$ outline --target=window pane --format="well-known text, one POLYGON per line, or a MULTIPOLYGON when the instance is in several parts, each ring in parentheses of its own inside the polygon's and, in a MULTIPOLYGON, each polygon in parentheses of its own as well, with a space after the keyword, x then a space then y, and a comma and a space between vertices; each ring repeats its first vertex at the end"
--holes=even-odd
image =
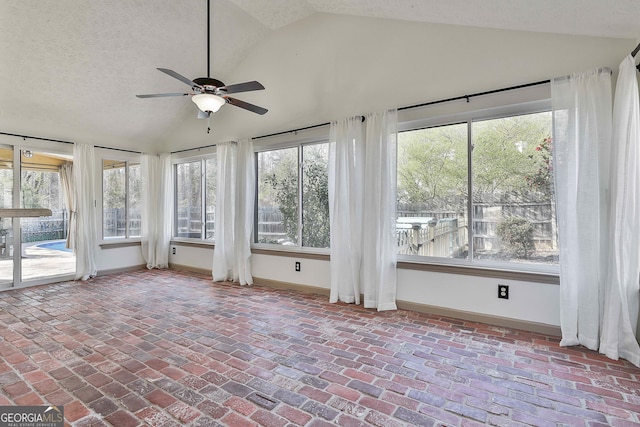
POLYGON ((398 166, 397 213, 398 217, 396 226, 398 254, 429 256, 449 258, 468 258, 467 209, 468 177, 467 146, 467 124, 457 124, 445 126, 402 132, 398 133, 398 166))
POLYGON ((205 196, 206 204, 206 222, 205 226, 206 234, 206 239, 215 239, 215 215, 216 193, 216 187, 217 163, 215 158, 207 159, 205 163, 206 173, 206 192, 205 196))
POLYGON ((126 237, 126 220, 125 203, 126 199, 125 176, 125 162, 121 161, 107 160, 103 160, 103 238, 126 237))
POLYGON ((53 216, 20 219, 22 243, 62 239, 66 238, 66 216, 64 210, 64 205, 59 173, 56 166, 51 166, 33 161, 25 162, 23 157, 21 176, 20 203, 21 208, 50 208, 53 216))
MULTIPOLYGON (((0 148, 0 208, 13 208, 13 150, 9 148, 0 148)), ((0 264, 4 258, 12 257, 12 245, 11 243, 13 239, 12 218, 0 218, 0 264)), ((13 272, 1 270, 0 273, 0 283, 4 284, 13 282, 13 272)))
POLYGON ((258 153, 258 216, 257 241, 261 243, 270 243, 284 245, 297 245, 298 235, 298 148, 290 148, 258 153))
POLYGON ((323 144, 307 145, 302 147, 303 156, 302 195, 302 245, 307 247, 328 248, 330 244, 329 211, 328 184, 328 177, 327 173, 329 144, 323 144))
POLYGON ((129 185, 128 189, 129 193, 128 212, 129 230, 128 237, 141 237, 141 231, 141 169, 139 163, 129 163, 129 185))
POLYGON ((475 259, 546 264, 558 264, 557 236, 554 205, 551 147, 551 112, 539 113, 476 122, 472 124, 473 146, 473 245, 475 259))
POLYGON ((193 161, 195 162, 184 163, 176 165, 176 201, 177 205, 176 226, 176 237, 202 238, 202 211, 201 206, 202 202, 201 183, 201 161, 193 161))

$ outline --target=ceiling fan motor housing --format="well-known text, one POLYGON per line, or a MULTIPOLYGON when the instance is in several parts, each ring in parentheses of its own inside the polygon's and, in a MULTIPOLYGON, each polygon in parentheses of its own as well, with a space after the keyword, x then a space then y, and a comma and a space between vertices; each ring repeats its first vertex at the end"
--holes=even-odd
POLYGON ((219 80, 207 77, 201 77, 193 80, 193 82, 200 86, 205 88, 206 91, 215 91, 215 89, 224 87, 225 85, 224 83, 219 80))

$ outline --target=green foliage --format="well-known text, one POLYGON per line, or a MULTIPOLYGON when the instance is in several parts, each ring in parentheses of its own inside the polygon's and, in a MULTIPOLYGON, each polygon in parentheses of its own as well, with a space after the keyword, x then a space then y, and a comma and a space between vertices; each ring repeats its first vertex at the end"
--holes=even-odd
POLYGON ((298 196, 298 164, 297 149, 290 149, 261 153, 259 168, 261 172, 261 181, 264 185, 259 189, 260 206, 273 206, 278 208, 283 216, 283 225, 288 239, 293 242, 297 242, 298 236, 298 210, 301 204, 303 221, 302 234, 302 245, 308 247, 330 247, 328 179, 327 170, 328 148, 326 144, 303 146, 302 183, 302 204, 298 196))
MULTIPOLYGON (((498 200, 548 199, 548 191, 541 187, 533 188, 526 178, 536 174, 545 160, 537 161, 541 154, 538 141, 546 139, 551 132, 548 112, 476 122, 472 123, 472 159, 473 203, 492 203, 498 200)), ((467 123, 457 124, 400 133, 398 147, 398 204, 426 204, 428 210, 465 210, 468 197, 467 171, 468 167, 467 140, 467 123)), ((552 173, 547 169, 548 182, 552 173)))
POLYGON ((530 187, 524 178, 536 172, 538 165, 531 161, 531 157, 535 152, 538 142, 551 133, 550 122, 546 113, 511 117, 474 123, 473 128, 473 168, 474 202, 490 201, 503 195, 521 195, 529 198, 530 187))
POLYGON ((553 189, 552 182, 552 140, 550 136, 547 136, 535 149, 535 153, 529 155, 529 158, 535 161, 537 169, 534 173, 530 174, 525 177, 527 183, 534 189, 541 192, 546 195, 550 195, 553 189))
POLYGON ((323 153, 316 151, 309 153, 310 150, 305 149, 305 154, 310 154, 304 158, 303 167, 303 227, 302 240, 303 246, 324 248, 330 246, 329 203, 328 185, 327 164, 327 160, 323 153))
POLYGON ((113 168, 105 168, 103 172, 103 204, 105 208, 110 208, 123 209, 125 206, 125 173, 124 162, 122 166, 113 168))
POLYGON ((496 233, 508 252, 518 257, 522 257, 528 259, 531 253, 535 250, 533 237, 534 227, 530 221, 521 217, 508 217, 503 219, 497 226, 496 233))
POLYGON ((450 125, 399 134, 398 167, 398 199, 400 204, 428 203, 430 209, 436 210, 464 204, 467 193, 467 135, 466 124, 450 125))
MULTIPOLYGON (((298 233, 298 202, 297 167, 279 167, 272 173, 265 176, 264 181, 274 192, 274 200, 283 216, 283 223, 287 236, 291 241, 296 242, 298 233)), ((287 162, 283 162, 278 165, 285 165, 287 162)))

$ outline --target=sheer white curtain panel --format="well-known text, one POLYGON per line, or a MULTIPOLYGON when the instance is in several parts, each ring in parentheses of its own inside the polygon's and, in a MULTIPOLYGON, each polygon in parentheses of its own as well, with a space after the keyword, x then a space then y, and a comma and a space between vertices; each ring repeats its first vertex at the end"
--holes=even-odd
POLYGON ((396 309, 396 265, 397 261, 395 237, 396 205, 395 195, 396 185, 396 160, 397 112, 393 110, 380 113, 370 114, 365 117, 366 132, 361 117, 345 119, 331 124, 329 154, 329 200, 331 233, 331 281, 330 302, 360 303, 360 294, 364 294, 364 307, 382 310, 396 309))
POLYGON ((237 277, 237 281, 242 285, 249 285, 253 284, 253 279, 251 273, 251 240, 253 236, 255 196, 256 186, 255 154, 253 148, 253 143, 251 139, 239 141, 237 150, 236 205, 235 234, 234 232, 235 256, 234 267, 237 277))
POLYGON ((234 236, 236 213, 235 205, 236 189, 237 147, 235 143, 221 143, 216 146, 217 173, 216 180, 215 226, 215 244, 213 258, 213 281, 237 281, 237 275, 234 270, 235 257, 234 236))
POLYGON ((611 200, 610 255, 608 259, 609 273, 605 288, 603 321, 600 352, 613 359, 624 358, 640 367, 640 349, 637 338, 638 315, 640 300, 640 113, 638 85, 634 58, 629 54, 621 63, 616 87, 613 112, 611 183, 611 200))
POLYGON ((141 235, 141 249, 148 269, 159 268, 168 268, 169 247, 171 238, 173 209, 171 155, 166 153, 160 155, 142 154, 141 159, 142 194, 141 235))
POLYGON ((66 163, 61 165, 59 170, 61 183, 63 190, 65 205, 68 212, 68 217, 67 236, 65 246, 69 249, 75 249, 76 224, 75 205, 75 187, 73 173, 73 165, 70 163, 66 163))
POLYGON ((557 211, 560 257, 560 282, 562 346, 582 345, 594 350, 598 349, 603 306, 602 300, 607 271, 609 219, 607 203, 611 141, 611 117, 612 101, 610 72, 606 70, 593 70, 583 73, 575 73, 567 77, 552 80, 553 134, 557 211))
POLYGON ((74 148, 74 165, 73 169, 75 186, 76 214, 76 222, 77 226, 75 246, 76 258, 76 279, 86 280, 97 275, 97 268, 96 259, 98 232, 96 220, 95 203, 95 192, 96 160, 94 147, 89 145, 75 143, 74 148))
POLYGON ((330 302, 360 303, 362 255, 362 231, 365 145, 362 117, 354 117, 331 123, 330 129, 328 177, 329 191, 331 274, 330 302))
POLYGON ((395 301, 397 282, 396 273, 397 255, 396 232, 396 158, 397 136, 397 113, 395 109, 381 113, 368 114, 365 118, 366 128, 365 172, 364 177, 364 214, 362 220, 363 227, 362 266, 362 278, 365 308, 375 308, 379 311, 397 309, 395 301))
POLYGON ((213 260, 213 281, 232 281, 237 282, 241 285, 249 285, 253 284, 250 259, 251 255, 251 240, 253 235, 255 184, 255 157, 252 140, 248 139, 233 143, 225 143, 217 145, 217 169, 215 225, 215 244, 213 260))

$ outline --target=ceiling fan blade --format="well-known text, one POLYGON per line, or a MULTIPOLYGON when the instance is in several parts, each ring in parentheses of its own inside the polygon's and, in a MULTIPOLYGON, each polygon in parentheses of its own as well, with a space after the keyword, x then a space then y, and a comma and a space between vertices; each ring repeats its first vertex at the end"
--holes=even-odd
POLYGON ((163 68, 156 68, 160 71, 170 76, 175 78, 192 87, 199 87, 201 86, 197 84, 191 80, 172 70, 163 68))
POLYGON ((218 88, 219 89, 226 92, 228 94, 243 92, 259 90, 265 89, 263 85, 256 81, 248 82, 230 85, 218 88))
POLYGON ((150 94, 136 95, 136 97, 141 98, 147 98, 164 97, 183 96, 187 96, 192 94, 186 93, 162 93, 160 94, 150 94))
POLYGON ((229 97, 224 97, 228 102, 233 105, 261 115, 264 115, 268 110, 262 107, 257 106, 235 98, 229 97))

